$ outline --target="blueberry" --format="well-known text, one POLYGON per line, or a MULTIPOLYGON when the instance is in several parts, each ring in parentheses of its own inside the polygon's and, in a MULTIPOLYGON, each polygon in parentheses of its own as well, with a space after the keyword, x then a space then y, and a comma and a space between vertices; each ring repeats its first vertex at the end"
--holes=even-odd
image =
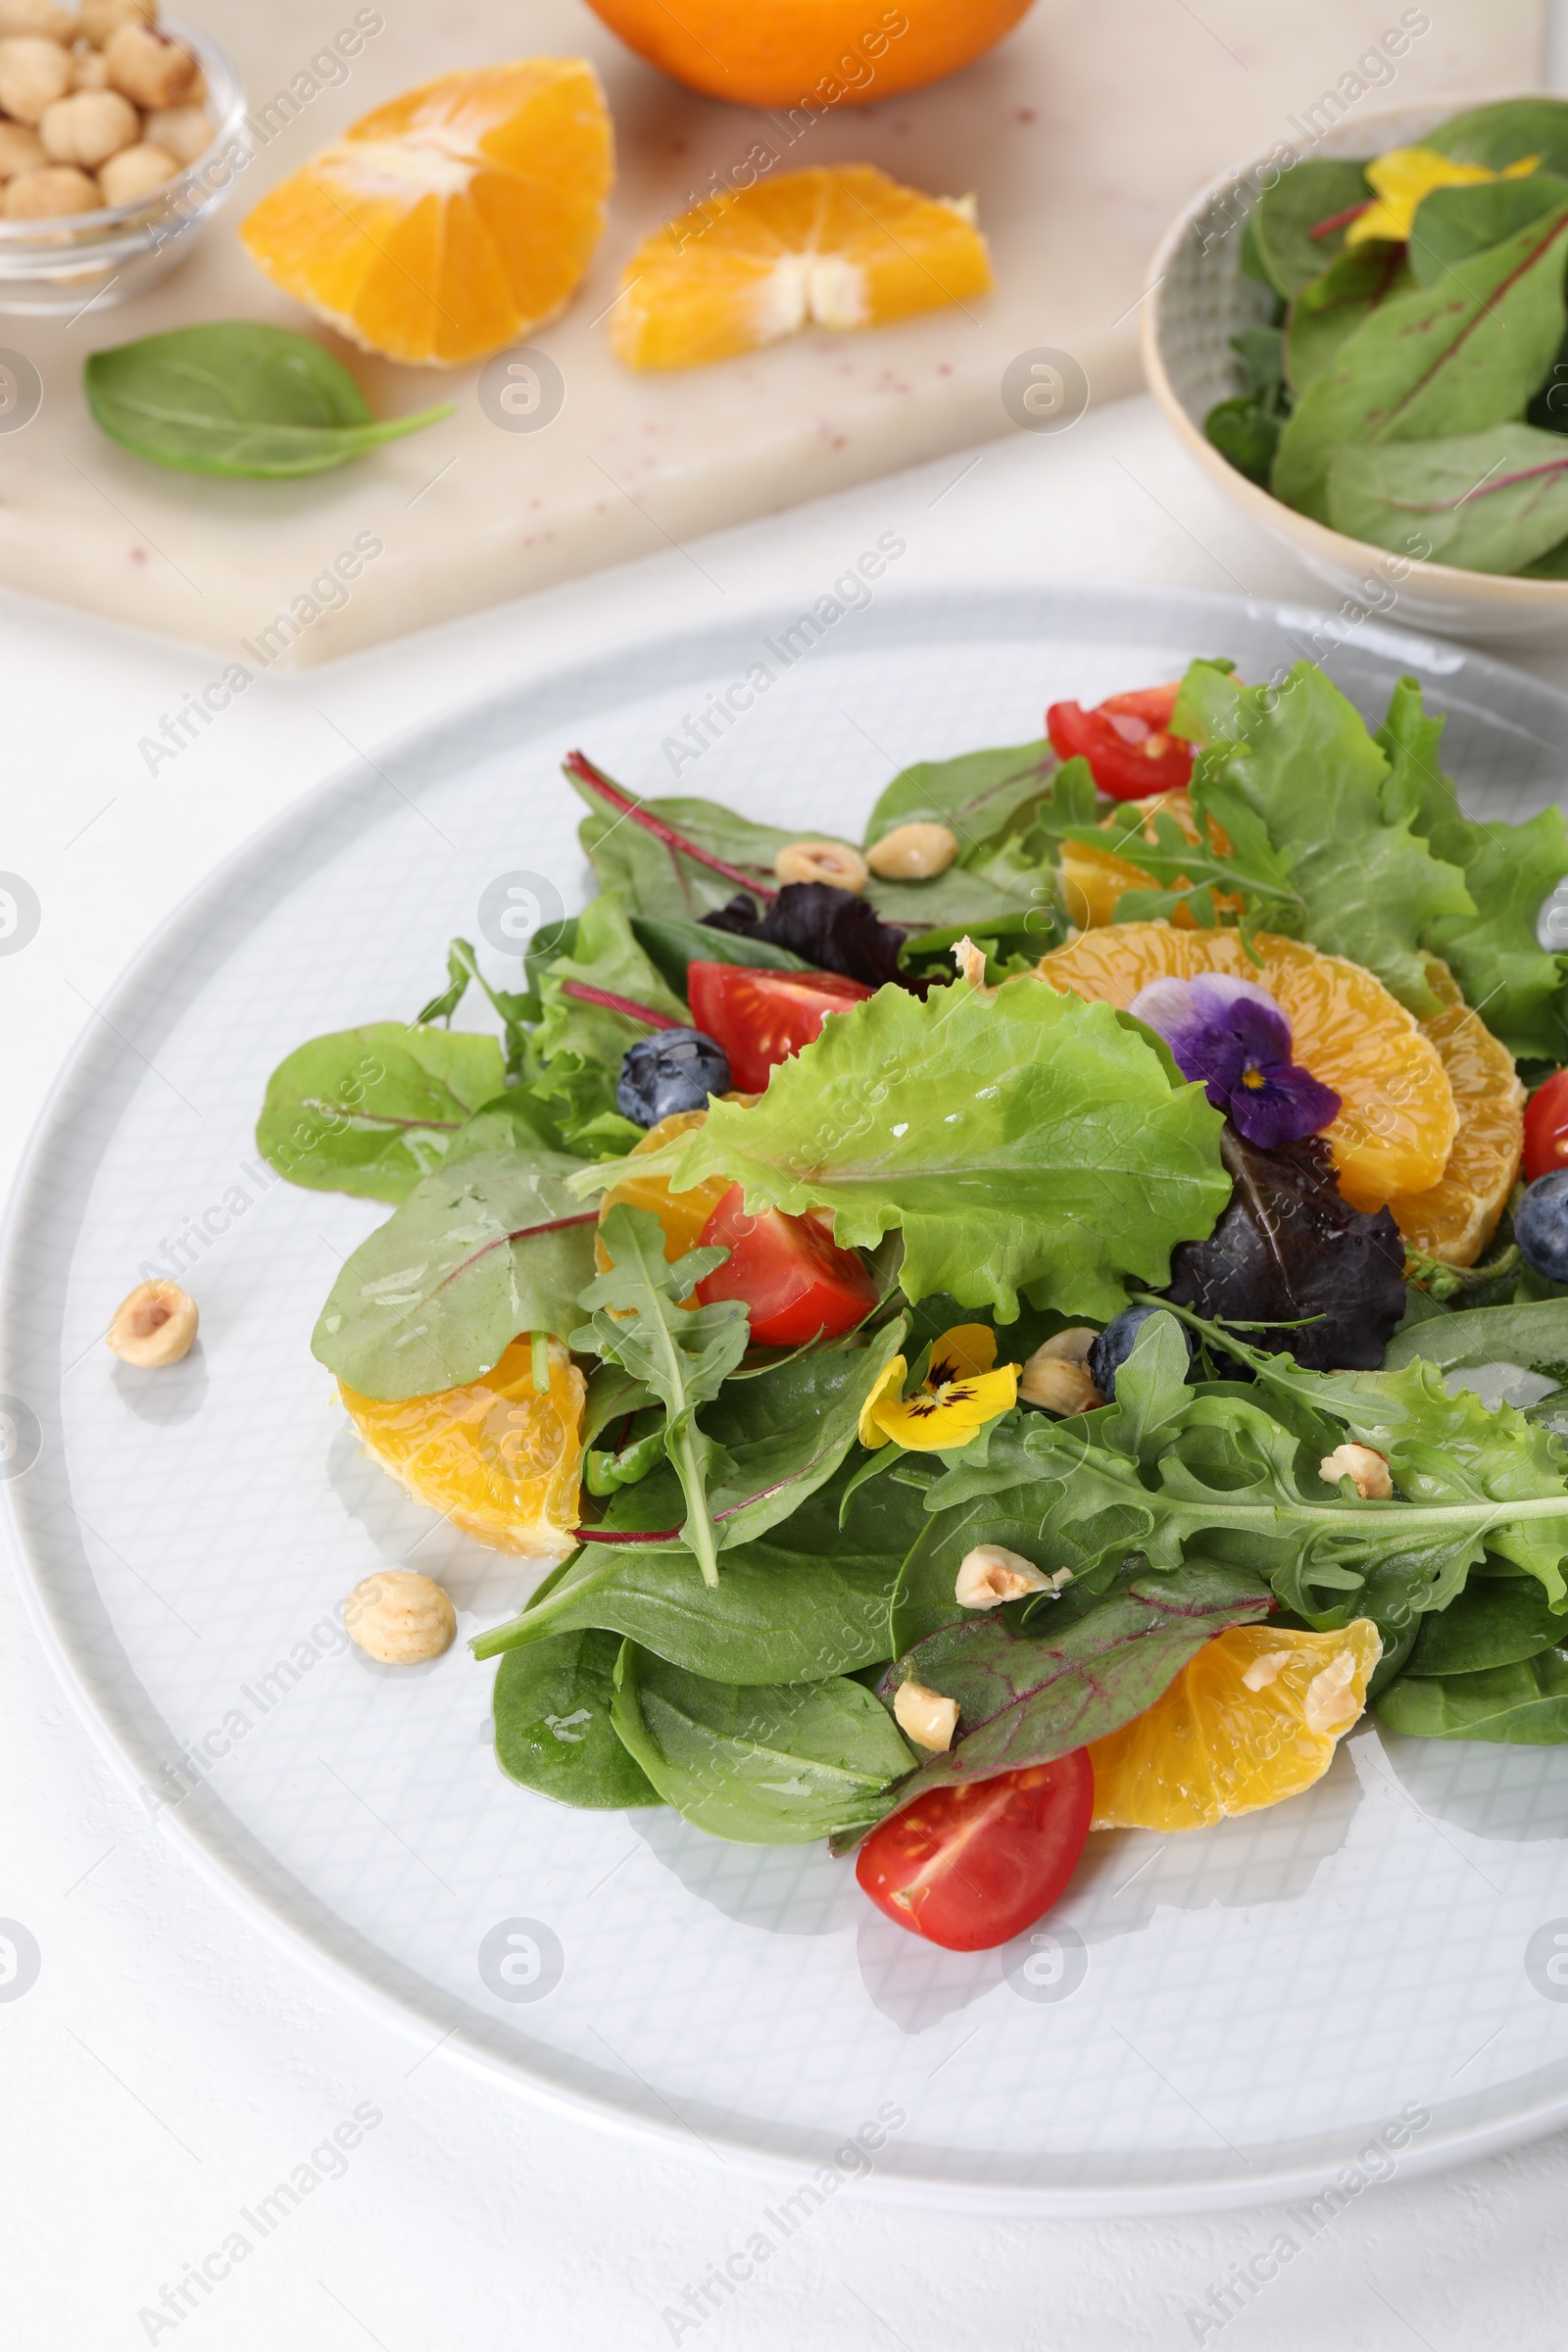
POLYGON ((652 1127, 667 1116, 706 1108, 710 1096, 730 1091, 731 1079, 726 1054, 712 1038, 691 1027, 660 1031, 632 1046, 624 1054, 616 1088, 616 1104, 623 1115, 641 1126, 652 1127))
POLYGON ((1535 1273, 1553 1283, 1568 1284, 1568 1167, 1547 1173, 1529 1186, 1514 1217, 1514 1233, 1524 1258, 1535 1273))
MULTIPOLYGON (((1107 1401, 1114 1398, 1117 1372, 1130 1354, 1140 1330, 1149 1317, 1163 1310, 1150 1305, 1136 1305, 1123 1310, 1095 1340, 1088 1356, 1088 1367, 1096 1388, 1107 1401)), ((1181 1325, 1187 1339, 1189 1358, 1193 1351, 1192 1338, 1181 1325)))

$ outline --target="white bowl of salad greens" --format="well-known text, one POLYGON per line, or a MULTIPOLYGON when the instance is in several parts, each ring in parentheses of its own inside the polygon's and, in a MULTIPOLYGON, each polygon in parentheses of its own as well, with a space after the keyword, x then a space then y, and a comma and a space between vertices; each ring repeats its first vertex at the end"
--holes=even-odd
POLYGON ((1352 621, 1376 613, 1446 632, 1490 639, 1559 633, 1568 623, 1568 100, 1541 96, 1352 110, 1314 140, 1285 140, 1217 177, 1175 220, 1156 254, 1142 334, 1149 383, 1180 437, 1226 493, 1345 595, 1352 621))
POLYGON ((270 1079, 257 1144, 290 1181, 392 1204, 335 1277, 312 1342, 369 1451, 416 1497, 498 1550, 554 1561, 520 1613, 484 1630, 500 1766, 524 1788, 589 1811, 664 1806, 714 1837, 755 1844, 830 1843, 887 1918, 935 1943, 971 1951, 1017 1938, 1064 1893, 1093 1832, 1131 1827, 1180 1833, 1300 1796, 1365 1711, 1402 1735, 1531 1747, 1568 1741, 1568 975, 1536 927, 1568 868, 1563 812, 1481 826, 1461 814, 1415 680, 1402 679, 1375 731, 1314 663, 1261 686, 1207 659, 1174 682, 1049 709, 1046 739, 906 768, 880 794, 859 841, 808 839, 696 798, 641 799, 576 752, 566 760, 599 895, 534 938, 517 988, 494 987, 466 941, 451 943, 447 982, 411 1024, 381 1019, 300 1046, 270 1079), (502 1036, 453 1026, 470 990, 487 996, 502 1036))

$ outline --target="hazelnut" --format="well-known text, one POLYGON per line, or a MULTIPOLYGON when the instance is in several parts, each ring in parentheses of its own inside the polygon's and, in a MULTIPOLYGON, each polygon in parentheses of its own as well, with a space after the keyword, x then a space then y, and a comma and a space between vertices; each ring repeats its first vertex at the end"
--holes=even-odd
POLYGON ((823 882, 858 895, 864 891, 868 867, 859 853, 845 843, 821 840, 804 840, 785 845, 774 858, 774 872, 781 884, 823 882))
POLYGON ((456 1634, 456 1616, 452 1600, 440 1587, 422 1574, 406 1570, 382 1570, 362 1581, 352 1592, 345 1606, 344 1625, 351 1638, 371 1657, 388 1665, 418 1664, 442 1654, 450 1645, 456 1634))
POLYGON ((76 20, 71 11, 59 5, 57 0, 0 0, 0 37, 34 35, 68 47, 77 32, 76 20))
POLYGON ((1348 1648, 1336 1656, 1314 1676, 1305 1692, 1302 1711, 1304 1726, 1312 1735, 1338 1738, 1349 1729, 1363 1709, 1354 1690, 1356 1660, 1348 1648))
POLYGON ((1054 1590, 1058 1579, 1045 1576, 1031 1561, 1003 1545, 986 1544, 974 1547, 962 1558, 956 1581, 955 1597, 960 1607, 990 1609, 1032 1592, 1054 1590))
POLYGON ((41 140, 31 127, 9 122, 0 122, 0 180, 10 179, 21 172, 41 168, 47 161, 41 140))
POLYGON ((74 90, 106 90, 109 86, 108 66, 101 52, 86 47, 76 47, 72 54, 72 86, 74 90))
POLYGON ((1075 1364, 1085 1364, 1099 1334, 1093 1326, 1069 1326, 1048 1339, 1029 1360, 1058 1360, 1075 1364))
MULTIPOLYGON (((197 1304, 179 1286, 169 1280, 153 1280, 137 1286, 118 1307, 107 1332, 108 1346, 122 1360, 141 1368, 160 1367, 177 1362, 187 1353, 198 1332, 197 1304)), ((58 172, 50 176, 81 178, 82 174, 58 172)))
POLYGON ((110 157, 98 173, 103 203, 111 207, 132 202, 150 194, 175 176, 181 168, 175 158, 158 146, 139 141, 110 157))
POLYGON ((987 986, 985 977, 987 961, 986 952, 966 936, 953 946, 952 953, 962 977, 981 999, 987 1002, 994 1001, 997 990, 987 986))
POLYGON ((197 73, 196 60, 187 50, 164 34, 138 23, 126 23, 117 29, 104 47, 111 85, 145 109, 161 109, 175 105, 186 96, 197 73))
POLYGON ((1020 1378, 1017 1393, 1021 1401, 1062 1416, 1090 1410, 1105 1401, 1097 1390, 1086 1365, 1048 1355, 1044 1347, 1029 1357, 1020 1378))
POLYGON ((77 24, 80 34, 95 47, 102 48, 121 26, 127 24, 154 24, 157 20, 157 0, 81 0, 77 24))
POLYGON ((900 1727, 913 1743, 929 1751, 938 1752, 949 1750, 957 1724, 959 1709, 956 1701, 913 1681, 906 1681, 895 1693, 894 1716, 900 1727))
POLYGON ((147 142, 163 149, 184 166, 194 163, 212 143, 214 132, 210 119, 202 108, 192 104, 156 111, 148 116, 142 127, 142 135, 147 142))
POLYGON ((931 821, 915 821, 898 825, 880 838, 866 854, 866 862, 873 873, 885 879, 925 879, 940 875, 956 860, 959 846, 957 836, 947 824, 931 821))
POLYGON ((46 166, 23 172, 6 181, 3 213, 8 220, 39 220, 86 214, 100 209, 102 201, 94 180, 74 167, 46 166))
POLYGON ((107 90, 75 93, 56 101, 39 120, 38 133, 50 161, 61 164, 74 164, 91 171, 137 140, 140 122, 135 109, 118 92, 107 90))
POLYGON ((0 108, 20 122, 35 123, 46 109, 70 89, 72 61, 66 49, 55 41, 28 35, 0 38, 0 108))
POLYGON ((1320 1475, 1327 1485, 1335 1486, 1348 1476, 1360 1499, 1392 1499, 1394 1490, 1388 1459, 1381 1452, 1356 1443, 1344 1443, 1320 1460, 1320 1475))

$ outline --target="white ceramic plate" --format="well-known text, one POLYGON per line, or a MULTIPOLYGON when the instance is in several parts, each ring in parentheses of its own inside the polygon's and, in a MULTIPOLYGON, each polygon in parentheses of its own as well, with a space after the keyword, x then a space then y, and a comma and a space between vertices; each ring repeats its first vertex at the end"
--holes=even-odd
MULTIPOLYGON (((662 741, 759 660, 777 682, 679 781, 767 818, 848 828, 899 764, 1038 733, 1042 705, 1171 676, 1192 654, 1225 652, 1257 676, 1312 649, 1319 615, 1197 597, 1078 588, 880 599, 786 669, 765 648, 796 615, 772 612, 622 650, 454 717, 331 783, 212 877, 121 982, 61 1078, 15 1199, 4 1276, 10 1505, 24 1589, 62 1676, 169 1833, 257 1918, 397 2012, 415 2035, 620 2127, 774 2163, 824 2166, 864 2126, 883 2190, 985 2207, 1129 2213, 1311 2192, 1388 2127, 1407 2168, 1498 2146, 1568 2121, 1568 1752, 1396 1742, 1363 1729, 1308 1797, 1208 1833, 1098 1837, 1044 1939, 975 1956, 940 1953, 882 1919, 823 1849, 722 1845, 662 1813, 603 1816, 564 1811, 505 1782, 488 1747, 491 1676, 463 1647, 415 1672, 375 1668, 345 1644, 334 1611, 365 1573, 408 1558, 450 1588, 464 1636, 514 1611, 533 1572, 454 1535, 363 1457, 307 1340, 339 1258, 380 1215, 373 1205, 265 1181, 251 1130, 270 1067, 310 1034, 417 1009, 494 877, 526 869, 577 905, 588 887, 558 760, 575 743, 643 793, 671 788, 662 741), (177 1370, 135 1375, 101 1345, 106 1315, 143 1268, 176 1270, 184 1236, 203 1338, 177 1370)), ((1408 669, 1449 714, 1450 758, 1474 808, 1513 817, 1542 806, 1568 767, 1568 700, 1476 656, 1365 627, 1329 664, 1369 712, 1408 669)))

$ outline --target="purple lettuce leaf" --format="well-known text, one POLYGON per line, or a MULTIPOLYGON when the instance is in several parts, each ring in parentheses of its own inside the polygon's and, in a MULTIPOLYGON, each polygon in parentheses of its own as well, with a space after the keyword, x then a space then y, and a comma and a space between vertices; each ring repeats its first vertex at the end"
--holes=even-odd
POLYGON ((883 922, 868 900, 824 882, 786 884, 760 917, 755 900, 743 891, 701 919, 707 927, 763 941, 793 953, 819 967, 876 988, 891 982, 923 998, 932 984, 903 971, 898 959, 908 933, 904 927, 883 922))

